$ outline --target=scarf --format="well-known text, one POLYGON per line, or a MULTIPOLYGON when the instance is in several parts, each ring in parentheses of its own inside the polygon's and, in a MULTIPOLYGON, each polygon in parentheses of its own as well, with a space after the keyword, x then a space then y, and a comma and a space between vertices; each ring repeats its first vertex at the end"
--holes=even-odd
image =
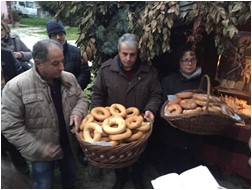
POLYGON ((201 76, 202 71, 201 67, 197 67, 194 72, 190 75, 188 75, 184 73, 180 70, 180 72, 182 75, 183 76, 187 79, 191 79, 199 76, 200 74, 201 76))

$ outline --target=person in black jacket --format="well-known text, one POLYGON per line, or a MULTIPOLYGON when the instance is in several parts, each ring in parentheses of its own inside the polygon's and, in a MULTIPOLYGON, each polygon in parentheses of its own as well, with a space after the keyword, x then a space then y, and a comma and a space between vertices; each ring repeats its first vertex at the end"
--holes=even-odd
POLYGON ((2 81, 1 85, 2 84, 1 88, 3 88, 5 83, 6 83, 13 78, 19 74, 23 72, 23 69, 20 63, 14 57, 12 53, 9 49, 2 47, 1 48, 1 61, 2 81))
MULTIPOLYGON (((87 62, 82 62, 80 55, 80 49, 68 43, 67 42, 66 37, 66 33, 64 27, 62 23, 55 20, 49 20, 46 25, 47 35, 48 33, 49 38, 59 42, 63 47, 64 61, 64 70, 74 74, 82 90, 84 90, 90 82, 91 80, 91 75, 89 66, 87 62)), ((84 165, 88 164, 87 163, 87 159, 85 155, 81 149, 79 152, 78 158, 80 163, 84 165)))
MULTIPOLYGON (((15 58, 13 54, 9 49, 2 47, 1 50, 1 88, 2 90, 6 83, 19 74, 23 72, 23 69, 20 63, 15 58)), ((29 173, 29 167, 25 159, 15 147, 15 146, 8 142, 8 141, 1 133, 1 156, 6 159, 9 157, 17 170, 25 174, 29 173)))
POLYGON ((46 28, 49 38, 57 41, 63 45, 64 51, 63 49, 64 57, 64 70, 70 72, 75 75, 76 78, 78 82, 82 89, 85 89, 90 82, 90 76, 91 78, 90 69, 87 62, 83 62, 81 61, 80 52, 79 48, 76 47, 68 43, 67 42, 66 37, 66 33, 64 27, 62 23, 55 20, 49 20, 47 23, 46 28))
MULTIPOLYGON (((171 126, 168 122, 161 118, 159 118, 159 122, 157 132, 163 145, 164 151, 164 164, 162 172, 167 173, 175 172, 180 173, 193 167, 197 165, 194 154, 196 150, 200 144, 201 140, 201 136, 187 133, 180 130, 171 126)), ((181 91, 193 89, 199 89, 200 81, 202 77, 202 72, 201 68, 198 64, 196 54, 194 50, 190 44, 186 44, 177 51, 177 57, 178 69, 168 75, 161 80, 162 92, 162 102, 164 103, 167 99, 167 95, 173 95, 181 91)), ((207 86, 204 83, 203 87, 207 86)))

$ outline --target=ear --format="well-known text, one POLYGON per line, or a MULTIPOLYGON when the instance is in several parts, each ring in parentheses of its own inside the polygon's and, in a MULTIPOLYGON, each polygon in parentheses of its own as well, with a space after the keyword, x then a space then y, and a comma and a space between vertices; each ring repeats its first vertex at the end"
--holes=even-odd
POLYGON ((42 67, 42 62, 41 64, 40 60, 36 59, 34 61, 36 67, 39 69, 42 67))

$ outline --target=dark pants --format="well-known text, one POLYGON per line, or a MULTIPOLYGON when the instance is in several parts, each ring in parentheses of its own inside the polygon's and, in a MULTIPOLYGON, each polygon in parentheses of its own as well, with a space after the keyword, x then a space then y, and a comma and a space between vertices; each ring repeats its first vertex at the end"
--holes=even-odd
POLYGON ((55 164, 58 164, 60 170, 61 176, 61 178, 62 188, 67 189, 74 189, 75 187, 74 183, 75 183, 76 172, 75 163, 75 159, 71 149, 69 145, 68 147, 63 150, 64 154, 64 155, 63 159, 52 161, 32 161, 32 175, 34 179, 35 183, 35 188, 40 189, 50 189, 53 187, 54 175, 55 164))
POLYGON ((197 166, 197 161, 195 158, 195 153, 201 145, 203 137, 202 135, 191 134, 186 132, 184 132, 170 125, 164 119, 157 127, 158 135, 160 140, 162 144, 160 148, 164 151, 162 151, 162 157, 161 155, 163 165, 162 169, 163 169, 162 173, 169 173, 173 172, 180 173, 193 167, 197 166))
POLYGON ((17 170, 25 174, 27 174, 29 171, 29 167, 25 159, 25 158, 22 157, 21 153, 17 150, 15 146, 10 143, 9 142, 1 133, 1 152, 2 156, 6 157, 7 159, 9 153, 10 158, 13 164, 17 170))
MULTIPOLYGON (((126 183, 126 182, 130 180, 132 181, 135 188, 136 189, 145 189, 143 181, 143 176, 146 166, 152 164, 154 155, 152 155, 152 153, 155 154, 156 147, 155 149, 151 148, 153 147, 152 143, 150 143, 148 142, 146 146, 144 151, 142 153, 139 158, 135 163, 130 166, 124 168, 116 169, 115 168, 116 182, 113 187, 115 189, 122 189, 126 183)), ((151 140, 151 139, 152 138, 148 139, 151 140)))
POLYGON ((144 167, 143 163, 141 163, 141 159, 132 165, 128 167, 117 169, 115 169, 116 181, 116 182, 113 188, 116 189, 122 189, 128 180, 131 178, 132 181, 135 188, 136 189, 144 189, 143 182, 142 184, 142 179, 143 175, 144 167))

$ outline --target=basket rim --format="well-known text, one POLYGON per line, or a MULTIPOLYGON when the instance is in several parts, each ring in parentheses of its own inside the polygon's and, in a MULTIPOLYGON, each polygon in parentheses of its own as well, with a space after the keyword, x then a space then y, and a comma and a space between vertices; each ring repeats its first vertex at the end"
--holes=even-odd
POLYGON ((216 133, 221 131, 225 128, 226 128, 228 124, 232 125, 236 123, 238 121, 233 118, 229 116, 222 113, 211 112, 208 108, 210 100, 210 79, 208 75, 204 75, 201 79, 199 87, 200 85, 201 87, 203 83, 203 79, 206 78, 208 83, 207 90, 208 91, 206 91, 199 89, 191 89, 180 91, 181 92, 188 92, 188 91, 196 93, 202 93, 207 95, 206 109, 204 111, 191 114, 167 115, 165 113, 165 108, 169 100, 166 100, 163 104, 161 108, 160 113, 161 118, 165 119, 171 126, 181 130, 189 133, 200 134, 216 134, 216 133), (190 120, 191 119, 192 123, 188 124, 188 128, 179 125, 187 125, 183 122, 190 120), (215 117, 212 123, 210 122, 205 123, 205 121, 207 121, 211 120, 211 117, 215 117), (201 124, 201 122, 204 127, 200 128, 196 128, 201 124), (199 116, 198 122, 197 123, 194 119, 199 116), (220 123, 214 123, 216 119, 220 123))
POLYGON ((127 143, 123 143, 118 145, 112 146, 103 146, 91 143, 82 138, 79 133, 75 131, 76 138, 81 147, 83 152, 85 152, 88 159, 91 164, 97 167, 102 168, 119 168, 126 167, 136 162, 144 150, 148 141, 149 138, 152 133, 153 127, 153 123, 151 123, 151 126, 149 130, 140 138, 138 140, 127 143), (107 162, 111 160, 107 160, 112 156, 116 157, 109 163, 107 162), (129 156, 125 157, 126 154, 127 156, 130 152, 134 152, 129 156), (103 158, 99 157, 99 155, 103 155, 103 158), (120 157, 123 156, 122 158, 120 157))

